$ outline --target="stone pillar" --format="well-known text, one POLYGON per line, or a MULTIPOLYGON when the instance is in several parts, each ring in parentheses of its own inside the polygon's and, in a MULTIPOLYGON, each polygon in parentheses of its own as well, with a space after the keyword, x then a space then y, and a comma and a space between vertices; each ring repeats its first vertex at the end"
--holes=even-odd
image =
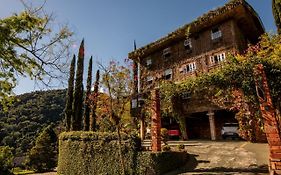
POLYGON ((213 111, 210 111, 206 114, 209 116, 210 130, 211 136, 211 140, 216 140, 216 133, 215 120, 215 116, 213 111))
POLYGON ((152 93, 151 97, 152 101, 151 114, 152 112, 151 125, 151 146, 152 152, 156 152, 161 151, 161 126, 160 109, 160 103, 159 90, 157 89, 155 90, 153 90, 152 93))
POLYGON ((272 102, 265 72, 262 64, 259 64, 255 66, 254 71, 254 75, 257 95, 260 103, 260 108, 262 115, 264 123, 264 127, 269 146, 270 149, 269 166, 270 175, 281 174, 281 149, 280 126, 276 117, 275 110, 273 106, 272 102))
POLYGON ((145 124, 143 116, 141 116, 140 125, 140 137, 142 141, 145 139, 145 131, 146 127, 145 129, 145 124))

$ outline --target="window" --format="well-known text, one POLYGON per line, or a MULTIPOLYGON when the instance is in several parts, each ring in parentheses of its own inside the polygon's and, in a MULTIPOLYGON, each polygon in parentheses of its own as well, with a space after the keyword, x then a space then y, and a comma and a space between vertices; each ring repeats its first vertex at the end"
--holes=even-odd
POLYGON ((186 50, 186 51, 190 51, 192 47, 191 39, 189 38, 185 40, 184 42, 184 46, 186 50))
POLYGON ((137 106, 137 99, 133 99, 131 103, 132 108, 136 108, 137 106))
POLYGON ((146 64, 149 68, 152 64, 152 59, 151 58, 147 58, 146 60, 146 64))
POLYGON ((169 58, 171 55, 171 48, 169 47, 163 50, 163 57, 165 58, 169 58))
POLYGON ((212 56, 210 56, 210 61, 211 65, 217 64, 224 61, 225 59, 225 53, 219 53, 221 54, 216 54, 212 56))
POLYGON ((172 69, 167 69, 166 71, 165 69, 164 75, 164 79, 167 80, 171 80, 172 78, 172 69))
POLYGON ((190 63, 187 65, 187 72, 192 72, 196 70, 196 63, 194 62, 190 63))
POLYGON ((196 62, 192 62, 190 63, 189 63, 181 68, 180 69, 180 73, 184 74, 187 73, 193 72, 197 69, 196 64, 196 62))
POLYGON ((222 35, 221 29, 220 31, 218 27, 214 28, 211 30, 211 39, 214 40, 219 38, 223 36, 222 35))
POLYGON ((152 76, 148 76, 147 79, 147 84, 152 84, 153 80, 153 77, 152 76))

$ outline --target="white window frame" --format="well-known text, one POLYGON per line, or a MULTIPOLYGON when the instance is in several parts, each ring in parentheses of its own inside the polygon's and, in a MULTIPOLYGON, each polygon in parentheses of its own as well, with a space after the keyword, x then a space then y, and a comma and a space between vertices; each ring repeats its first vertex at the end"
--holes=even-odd
MULTIPOLYGON (((164 76, 166 77, 166 76, 171 75, 170 79, 167 79, 167 80, 171 80, 173 75, 172 69, 167 69, 164 71, 164 76)), ((166 79, 166 78, 165 79, 166 79)))
POLYGON ((210 61, 211 65, 219 64, 220 63, 224 61, 225 61, 226 55, 224 51, 223 53, 221 53, 210 56, 210 61), (217 57, 217 61, 216 62, 215 57, 217 57))
POLYGON ((185 65, 179 69, 180 73, 184 74, 189 73, 196 71, 197 67, 195 60, 194 62, 191 62, 185 65))
POLYGON ((189 68, 189 72, 193 72, 197 69, 196 62, 192 62, 187 65, 189 68))

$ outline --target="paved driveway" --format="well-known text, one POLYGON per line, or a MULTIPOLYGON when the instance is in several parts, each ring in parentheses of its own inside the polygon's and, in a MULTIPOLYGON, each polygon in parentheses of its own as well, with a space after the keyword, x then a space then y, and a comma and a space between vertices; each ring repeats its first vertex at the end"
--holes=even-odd
POLYGON ((166 174, 168 175, 172 175, 181 174, 183 175, 194 174, 246 174, 250 175, 255 174, 268 174, 267 168, 268 156, 268 148, 267 144, 256 144, 243 141, 220 141, 216 142, 208 141, 198 141, 198 143, 191 146, 186 146, 186 151, 191 154, 190 158, 186 166, 173 172, 166 174))

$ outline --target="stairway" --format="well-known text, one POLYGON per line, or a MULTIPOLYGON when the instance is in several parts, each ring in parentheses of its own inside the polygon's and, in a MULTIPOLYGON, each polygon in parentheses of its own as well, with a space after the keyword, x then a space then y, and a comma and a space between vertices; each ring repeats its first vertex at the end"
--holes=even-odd
MULTIPOLYGON (((191 140, 185 141, 177 141, 169 140, 171 141, 167 141, 167 144, 171 147, 177 146, 180 145, 184 145, 184 147, 191 146, 199 146, 203 144, 201 143, 200 143, 197 141, 189 141, 191 140)), ((151 140, 143 140, 142 143, 142 147, 146 150, 151 150, 151 140)), ((162 147, 164 145, 163 141, 162 143, 162 147)))

